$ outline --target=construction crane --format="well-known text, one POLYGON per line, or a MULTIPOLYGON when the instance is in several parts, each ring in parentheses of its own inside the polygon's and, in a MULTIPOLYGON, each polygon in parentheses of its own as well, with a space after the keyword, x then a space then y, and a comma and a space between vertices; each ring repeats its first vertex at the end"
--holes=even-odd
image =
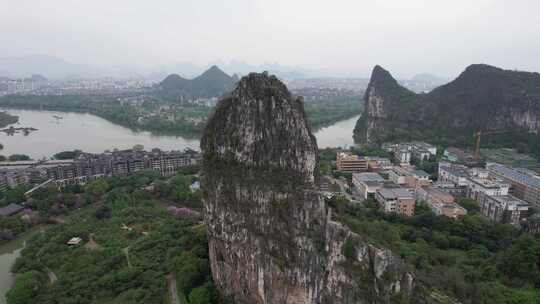
POLYGON ((486 135, 499 134, 510 132, 514 132, 515 131, 505 130, 493 130, 485 131, 479 130, 475 132, 474 131, 473 136, 475 140, 474 147, 474 152, 473 157, 476 162, 480 159, 480 147, 481 139, 482 135, 486 135))

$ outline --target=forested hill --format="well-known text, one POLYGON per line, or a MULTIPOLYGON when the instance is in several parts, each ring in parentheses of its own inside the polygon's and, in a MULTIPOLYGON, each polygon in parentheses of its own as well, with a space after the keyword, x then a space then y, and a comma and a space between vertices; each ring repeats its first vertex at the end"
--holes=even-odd
POLYGON ((157 91, 156 92, 160 97, 169 101, 178 101, 187 99, 191 99, 199 97, 206 98, 215 97, 219 97, 225 93, 231 91, 238 78, 234 76, 230 76, 216 66, 212 66, 212 67, 199 76, 193 79, 186 79, 176 74, 172 74, 166 77, 157 87, 157 91))
POLYGON ((473 132, 480 130, 485 131, 496 130, 501 132, 528 133, 537 133, 540 129, 540 74, 536 73, 506 70, 483 64, 476 64, 470 66, 453 81, 426 94, 416 94, 399 85, 389 73, 379 66, 374 68, 369 86, 364 97, 364 113, 355 130, 355 138, 359 143, 378 144, 385 141, 415 139, 430 139, 436 141, 450 143, 471 141, 473 132))

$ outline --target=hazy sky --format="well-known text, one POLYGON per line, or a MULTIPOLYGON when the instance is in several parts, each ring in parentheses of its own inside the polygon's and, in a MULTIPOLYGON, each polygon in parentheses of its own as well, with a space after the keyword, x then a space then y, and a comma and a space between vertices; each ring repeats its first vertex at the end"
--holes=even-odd
POLYGON ((423 71, 446 76, 454 76, 470 63, 487 63, 511 69, 540 71, 540 0, 534 0, 330 0, 49 0, 0 0, 0 57, 39 54, 58 56, 74 63, 155 65, 182 62, 205 64, 218 60, 228 61, 234 59, 254 64, 269 62, 344 73, 356 76, 368 76, 373 65, 380 64, 399 76, 406 77, 423 71))

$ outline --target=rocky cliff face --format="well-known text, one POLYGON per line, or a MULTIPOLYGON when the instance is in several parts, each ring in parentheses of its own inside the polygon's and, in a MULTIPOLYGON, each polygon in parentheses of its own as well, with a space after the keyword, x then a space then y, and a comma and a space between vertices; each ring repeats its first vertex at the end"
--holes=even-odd
POLYGON ((509 71, 486 65, 471 65, 453 81, 426 94, 415 94, 400 86, 390 74, 379 66, 375 66, 364 100, 365 113, 358 122, 354 132, 356 141, 361 143, 378 144, 384 141, 404 139, 433 137, 443 133, 451 132, 453 136, 461 135, 470 137, 477 130, 487 131, 492 130, 518 130, 537 133, 540 129, 540 74, 536 73, 509 71))
POLYGON ((387 303, 400 297, 414 298, 414 303, 422 303, 422 298, 417 290, 414 277, 400 259, 389 250, 375 246, 332 219, 330 210, 316 188, 318 167, 316 142, 307 124, 301 100, 292 96, 287 89, 276 77, 263 74, 252 74, 242 79, 230 95, 220 101, 205 130, 201 143, 204 158, 202 179, 205 220, 208 230, 211 265, 214 281, 222 293, 232 296, 236 303, 264 304, 337 303, 387 303))

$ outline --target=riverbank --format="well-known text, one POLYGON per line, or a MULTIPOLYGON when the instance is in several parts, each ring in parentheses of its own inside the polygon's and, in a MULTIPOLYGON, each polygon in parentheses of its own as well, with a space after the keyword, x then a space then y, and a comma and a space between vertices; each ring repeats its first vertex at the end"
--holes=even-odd
POLYGON ((25 246, 27 241, 31 239, 35 235, 43 230, 45 226, 37 226, 19 235, 16 239, 4 243, 0 245, 0 304, 6 304, 5 293, 10 289, 12 285, 15 280, 15 276, 11 273, 11 269, 16 260, 20 255, 22 250, 25 246))
MULTIPOLYGON (((189 139, 199 139, 204 129, 206 120, 213 110, 213 107, 197 105, 182 105, 151 103, 139 106, 124 105, 119 103, 113 97, 93 96, 5 96, 0 99, 0 106, 18 109, 41 110, 84 113, 95 115, 111 122, 128 128, 134 131, 148 131, 154 135, 179 136, 189 139)), ((336 101, 326 100, 305 102, 304 106, 308 122, 314 131, 331 125, 335 123, 358 115, 361 110, 360 104, 357 100, 336 101)))
POLYGON ((19 116, 21 125, 30 125, 37 129, 37 132, 31 132, 27 137, 20 133, 10 136, 0 131, 0 142, 4 147, 2 155, 21 154, 27 154, 33 159, 49 158, 58 152, 67 151, 72 151, 76 149, 91 153, 102 153, 106 150, 112 150, 116 148, 120 150, 129 149, 138 144, 142 145, 148 150, 158 148, 165 151, 176 150, 182 151, 187 148, 199 150, 199 140, 177 136, 155 135, 147 131, 136 132, 126 127, 114 124, 109 121, 91 114, 87 114, 72 112, 42 111, 34 110, 24 110, 9 108, 2 108, 19 116), (61 120, 54 119, 54 115, 63 116, 61 120))

